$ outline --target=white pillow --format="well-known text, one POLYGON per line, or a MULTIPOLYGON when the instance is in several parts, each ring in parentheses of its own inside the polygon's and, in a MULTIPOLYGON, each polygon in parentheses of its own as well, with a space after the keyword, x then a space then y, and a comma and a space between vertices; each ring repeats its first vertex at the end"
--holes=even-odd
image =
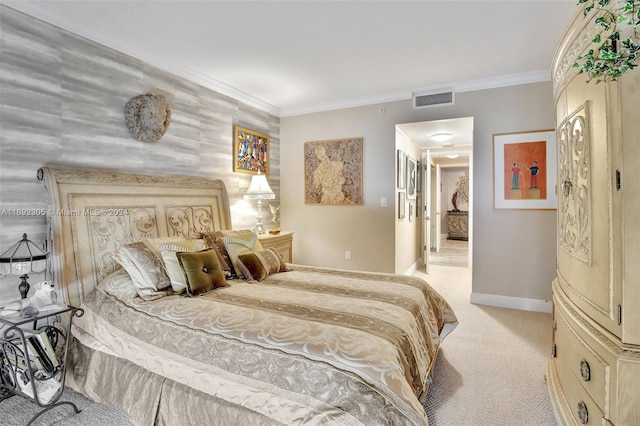
POLYGON ((171 284, 169 278, 166 273, 163 263, 147 245, 144 241, 127 244, 116 250, 112 255, 113 259, 125 269, 130 276, 138 293, 141 298, 148 301, 153 300, 169 295, 171 292, 171 284))
POLYGON ((118 269, 104 278, 103 278, 96 287, 98 289, 124 302, 129 302, 139 295, 129 274, 123 269, 118 269))

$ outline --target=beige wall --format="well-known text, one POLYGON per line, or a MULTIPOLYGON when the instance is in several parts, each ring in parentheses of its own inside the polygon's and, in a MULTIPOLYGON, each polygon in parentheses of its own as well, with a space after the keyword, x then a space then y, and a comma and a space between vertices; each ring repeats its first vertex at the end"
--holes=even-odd
MULTIPOLYGON (((398 190, 394 196, 395 205, 394 218, 396 222, 395 231, 395 272, 400 273, 405 273, 417 267, 416 263, 420 263, 423 253, 421 248, 423 239, 422 230, 422 217, 416 218, 417 199, 407 199, 405 190, 398 190), (397 193, 405 191, 405 217, 402 219, 398 218, 399 202, 397 193), (410 220, 410 208, 412 211, 412 217, 410 220)), ((401 132, 397 130, 396 135, 396 149, 402 150, 408 157, 412 157, 418 161, 422 161, 422 155, 418 146, 401 132)), ((395 169, 394 176, 397 182, 397 161, 395 161, 395 169)))
POLYGON ((411 101, 405 101, 281 118, 282 169, 281 174, 281 220, 284 227, 295 232, 293 255, 295 262, 341 268, 393 272, 403 272, 417 260, 410 248, 401 260, 395 257, 396 251, 405 252, 404 243, 396 239, 395 192, 395 125, 401 123, 474 116, 473 190, 474 196, 473 293, 537 300, 549 300, 551 296, 550 284, 555 274, 555 239, 556 211, 526 210, 493 210, 492 133, 554 128, 554 120, 551 83, 546 82, 481 91, 457 93, 455 106, 417 110, 412 109, 411 101), (364 206, 304 206, 304 172, 302 148, 305 141, 364 136, 364 206), (353 255, 351 262, 344 259, 344 250, 351 250, 353 255), (380 207, 380 197, 387 197, 388 207, 380 207))

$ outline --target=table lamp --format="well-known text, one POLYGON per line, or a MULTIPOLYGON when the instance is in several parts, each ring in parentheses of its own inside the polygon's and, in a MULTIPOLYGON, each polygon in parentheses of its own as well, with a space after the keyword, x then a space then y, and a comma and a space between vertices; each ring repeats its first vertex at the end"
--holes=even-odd
POLYGON ((13 275, 19 275, 21 280, 18 286, 22 299, 26 298, 30 288, 28 281, 28 272, 35 272, 37 273, 45 271, 47 264, 47 254, 27 238, 26 232, 22 239, 0 255, 0 275, 4 276, 13 275))
POLYGON ((264 228, 262 222, 262 199, 275 199, 275 194, 271 189, 265 175, 262 175, 259 170, 257 175, 253 175, 248 189, 243 198, 248 200, 257 199, 257 222, 254 230, 256 234, 264 234, 264 228))

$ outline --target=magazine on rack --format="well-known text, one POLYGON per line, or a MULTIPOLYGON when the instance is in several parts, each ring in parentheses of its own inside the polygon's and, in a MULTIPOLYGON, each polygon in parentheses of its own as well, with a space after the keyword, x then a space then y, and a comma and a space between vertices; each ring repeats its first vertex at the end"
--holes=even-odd
POLYGON ((27 341, 27 345, 29 349, 29 354, 37 356, 40 360, 46 373, 53 373, 59 365, 54 349, 47 335, 46 331, 23 329, 23 332, 27 341))
MULTIPOLYGON (((39 380, 37 379, 33 380, 35 384, 38 399, 41 404, 45 405, 51 402, 54 397, 56 396, 62 385, 60 380, 56 377, 52 377, 45 380, 39 380)), ((35 398, 33 390, 32 379, 32 377, 27 371, 17 370, 17 380, 20 391, 31 398, 35 398)))

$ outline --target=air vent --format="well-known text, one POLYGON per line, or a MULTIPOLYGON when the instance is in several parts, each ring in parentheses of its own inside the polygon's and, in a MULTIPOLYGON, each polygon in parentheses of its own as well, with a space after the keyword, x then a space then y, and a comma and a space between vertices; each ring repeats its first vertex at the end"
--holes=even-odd
POLYGON ((413 105, 414 109, 418 109, 425 108, 448 105, 455 105, 455 95, 453 91, 444 91, 437 93, 431 93, 417 94, 413 96, 413 105))

